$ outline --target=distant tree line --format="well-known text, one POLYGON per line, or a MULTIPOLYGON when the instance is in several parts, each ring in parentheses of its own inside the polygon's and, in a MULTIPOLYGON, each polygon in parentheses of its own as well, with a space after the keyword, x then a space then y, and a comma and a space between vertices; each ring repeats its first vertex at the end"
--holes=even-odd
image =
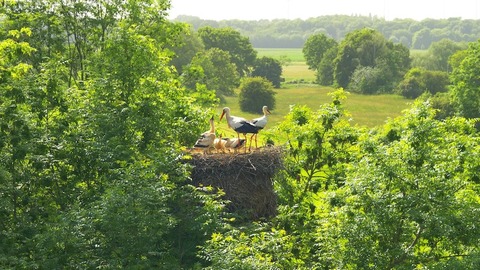
POLYGON ((220 21, 206 20, 190 16, 179 16, 174 20, 191 24, 196 29, 207 26, 218 28, 223 27, 232 27, 249 38, 253 46, 257 48, 302 48, 308 37, 314 34, 323 33, 339 42, 350 32, 364 28, 370 28, 379 31, 386 39, 395 43, 400 43, 410 49, 428 49, 432 43, 446 38, 456 42, 469 42, 476 41, 480 35, 480 20, 466 20, 459 18, 437 19, 425 19, 421 21, 410 19, 396 19, 391 21, 375 16, 359 16, 333 15, 331 16, 321 16, 304 20, 299 19, 291 20, 285 19, 249 21, 245 20, 224 20, 220 21))

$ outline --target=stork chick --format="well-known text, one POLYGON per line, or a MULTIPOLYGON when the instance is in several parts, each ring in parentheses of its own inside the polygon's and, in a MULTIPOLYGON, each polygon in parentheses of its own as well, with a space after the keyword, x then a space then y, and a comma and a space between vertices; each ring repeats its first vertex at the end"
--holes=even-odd
POLYGON ((219 137, 215 138, 214 143, 214 148, 215 148, 217 153, 221 152, 224 153, 225 153, 226 149, 226 145, 227 141, 226 139, 222 139, 222 135, 220 133, 219 137))
POLYGON ((215 133, 214 120, 213 116, 209 119, 210 125, 210 130, 203 133, 200 136, 195 143, 194 148, 201 149, 203 149, 203 154, 210 154, 211 152, 211 148, 215 147, 214 146, 214 142, 216 137, 215 133))

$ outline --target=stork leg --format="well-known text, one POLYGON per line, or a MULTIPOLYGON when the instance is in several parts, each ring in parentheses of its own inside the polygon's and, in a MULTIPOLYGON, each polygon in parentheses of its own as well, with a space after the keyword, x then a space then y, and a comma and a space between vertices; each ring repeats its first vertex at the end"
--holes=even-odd
POLYGON ((256 134, 253 134, 250 139, 249 151, 251 151, 251 146, 253 138, 256 134))
POLYGON ((247 138, 247 134, 245 132, 244 134, 245 140, 245 144, 244 153, 246 153, 247 148, 246 147, 248 142, 247 138))

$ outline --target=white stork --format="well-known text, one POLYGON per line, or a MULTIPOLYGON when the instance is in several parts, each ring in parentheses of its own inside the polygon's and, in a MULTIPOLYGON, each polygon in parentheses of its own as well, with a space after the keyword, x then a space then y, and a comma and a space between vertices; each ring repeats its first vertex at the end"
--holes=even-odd
POLYGON ((237 138, 240 139, 240 135, 238 134, 242 133, 245 137, 245 141, 247 140, 246 135, 247 134, 256 133, 258 132, 258 128, 250 122, 246 120, 247 119, 241 117, 233 116, 230 113, 230 108, 228 107, 224 107, 221 114, 220 119, 221 121, 223 118, 223 116, 225 116, 229 127, 233 129, 237 134, 237 138))
POLYGON ((255 137, 255 147, 258 148, 257 143, 257 138, 258 132, 264 128, 266 126, 267 122, 267 115, 271 113, 266 105, 262 107, 263 115, 264 116, 257 118, 254 119, 250 122, 257 128, 257 132, 252 135, 250 139, 250 148, 251 146, 251 142, 253 137, 255 137))
POLYGON ((214 142, 216 137, 215 132, 214 124, 214 120, 213 116, 209 119, 210 125, 210 130, 203 133, 201 135, 195 143, 194 147, 197 148, 202 148, 204 154, 211 153, 210 149, 214 146, 214 142))

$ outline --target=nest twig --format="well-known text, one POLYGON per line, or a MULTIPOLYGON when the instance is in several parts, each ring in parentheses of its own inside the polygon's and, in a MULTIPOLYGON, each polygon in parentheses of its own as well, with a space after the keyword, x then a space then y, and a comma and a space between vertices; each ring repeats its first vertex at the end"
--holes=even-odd
POLYGON ((236 212, 246 213, 253 219, 272 216, 276 214, 276 196, 273 189, 272 178, 283 165, 282 160, 282 152, 280 148, 276 147, 267 147, 259 150, 244 154, 229 154, 193 155, 191 162, 193 169, 191 175, 194 185, 201 186, 210 186, 221 189, 225 192, 225 197, 231 202, 229 209, 236 212))

